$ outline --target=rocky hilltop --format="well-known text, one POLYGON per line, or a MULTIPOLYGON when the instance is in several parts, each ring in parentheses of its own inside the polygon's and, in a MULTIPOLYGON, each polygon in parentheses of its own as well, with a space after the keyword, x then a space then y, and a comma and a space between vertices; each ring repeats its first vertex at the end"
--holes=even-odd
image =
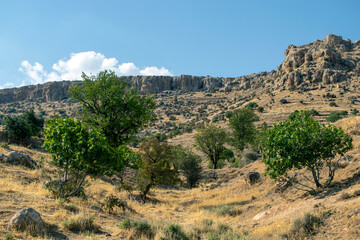
MULTIPOLYGON (((184 75, 174 77, 168 76, 127 76, 126 79, 130 81, 132 86, 142 94, 151 93, 158 93, 166 90, 179 91, 222 91, 229 92, 233 90, 246 90, 250 89, 271 91, 277 89, 302 89, 343 82, 350 82, 354 84, 360 82, 360 41, 343 40, 342 37, 330 34, 323 40, 317 40, 312 43, 300 46, 290 45, 285 51, 285 60, 281 63, 276 71, 258 73, 236 78, 220 78, 184 75)), ((61 82, 50 82, 43 84, 0 90, 0 103, 6 103, 20 101, 58 101, 69 97, 67 91, 73 81, 63 81, 61 82)))

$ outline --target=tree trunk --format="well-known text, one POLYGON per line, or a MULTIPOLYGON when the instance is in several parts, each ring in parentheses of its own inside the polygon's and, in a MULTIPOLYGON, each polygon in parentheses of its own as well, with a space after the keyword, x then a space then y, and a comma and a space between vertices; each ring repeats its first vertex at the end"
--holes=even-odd
POLYGON ((86 173, 85 173, 80 182, 77 188, 72 192, 66 195, 65 196, 65 197, 69 197, 74 195, 78 193, 81 188, 84 181, 87 175, 86 173))
POLYGON ((318 179, 319 174, 320 173, 316 172, 315 167, 312 167, 311 169, 313 177, 315 183, 317 188, 323 187, 322 186, 319 181, 319 177, 318 179))

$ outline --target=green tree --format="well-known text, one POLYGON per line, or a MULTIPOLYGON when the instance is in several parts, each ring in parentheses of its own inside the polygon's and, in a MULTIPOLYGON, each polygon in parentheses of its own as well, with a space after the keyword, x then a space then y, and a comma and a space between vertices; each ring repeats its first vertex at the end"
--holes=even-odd
MULTIPOLYGON (((332 162, 333 158, 338 154, 342 155, 353 147, 352 140, 341 128, 330 125, 324 125, 310 117, 306 111, 299 111, 292 118, 274 125, 273 129, 269 130, 267 137, 263 143, 264 150, 263 155, 263 160, 266 165, 266 172, 272 179, 283 180, 292 180, 286 173, 292 169, 300 169, 305 168, 310 170, 316 187, 320 187, 324 186, 320 182, 320 171, 325 165, 328 170, 328 177, 324 185, 327 186, 330 184, 334 177, 337 165, 332 162)), ((295 180, 301 190, 314 190, 313 188, 295 180)))
POLYGON ((179 181, 178 175, 178 170, 172 167, 173 154, 170 146, 165 142, 160 142, 155 138, 146 140, 141 143, 140 156, 137 161, 137 165, 139 168, 137 179, 137 184, 138 188, 141 193, 141 198, 145 201, 147 195, 152 187, 161 184, 174 184, 179 181))
POLYGON ((99 129, 105 136, 109 144, 113 147, 117 147, 123 144, 129 143, 130 141, 137 132, 150 124, 155 118, 154 110, 156 106, 153 97, 139 95, 135 89, 129 87, 130 83, 124 79, 118 78, 113 71, 106 71, 106 70, 95 76, 88 76, 83 73, 82 76, 83 82, 79 84, 71 86, 69 90, 72 99, 78 101, 82 105, 81 118, 83 122, 94 128, 99 129))
POLYGON ((60 185, 58 195, 62 197, 68 197, 77 194, 82 187, 86 176, 97 177, 104 175, 110 176, 115 172, 120 172, 124 167, 126 162, 133 156, 131 151, 127 147, 123 146, 116 148, 109 146, 104 135, 95 129, 89 129, 84 126, 79 121, 75 121, 71 118, 67 117, 62 119, 61 118, 47 119, 46 124, 45 141, 43 145, 44 149, 51 154, 53 164, 57 167, 61 169, 60 185), (69 189, 64 186, 69 185, 74 186, 74 181, 77 181, 74 188, 69 189))
POLYGON ((44 124, 44 118, 40 116, 36 116, 34 110, 30 109, 32 110, 25 111, 22 115, 22 116, 27 124, 29 125, 31 134, 33 136, 39 136, 41 131, 42 131, 44 124))
POLYGON ((18 116, 10 116, 5 119, 4 126, 5 124, 4 131, 7 138, 10 142, 22 145, 28 145, 30 142, 31 136, 39 136, 43 128, 44 123, 44 119, 41 117, 37 117, 32 109, 31 109, 18 116))
POLYGON ((231 144, 238 149, 238 150, 243 151, 245 147, 249 144, 253 144, 255 139, 256 131, 257 130, 254 124, 254 122, 259 120, 259 118, 254 112, 252 108, 247 107, 242 109, 233 111, 233 115, 230 119, 230 126, 233 130, 232 135, 231 144))
POLYGON ((7 138, 9 142, 26 146, 30 143, 31 135, 31 130, 29 125, 22 116, 14 116, 12 117, 10 116, 5 119, 4 125, 4 130, 6 137, 7 138))
POLYGON ((263 122, 261 126, 257 129, 254 140, 252 144, 252 149, 258 153, 262 153, 263 149, 261 143, 265 140, 267 136, 267 132, 269 128, 267 123, 265 122, 263 122))
POLYGON ((173 162, 175 168, 180 170, 184 175, 186 179, 187 186, 191 188, 196 186, 198 183, 201 177, 201 173, 202 169, 201 164, 201 158, 193 153, 191 150, 183 148, 181 145, 178 145, 173 147, 173 153, 174 157, 173 162))
POLYGON ((222 154, 225 149, 224 145, 227 139, 227 134, 225 130, 221 128, 219 128, 213 125, 209 125, 205 127, 203 127, 198 129, 198 133, 195 136, 195 143, 197 148, 204 153, 212 164, 213 165, 213 169, 216 169, 222 154))

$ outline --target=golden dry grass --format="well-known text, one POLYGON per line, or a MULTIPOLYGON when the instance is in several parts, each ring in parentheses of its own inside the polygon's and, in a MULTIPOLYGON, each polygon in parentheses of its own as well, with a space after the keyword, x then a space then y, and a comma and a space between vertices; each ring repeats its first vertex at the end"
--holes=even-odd
MULTIPOLYGON (((32 207, 39 212, 47 223, 58 228, 57 231, 64 234, 72 239, 126 239, 133 234, 132 230, 119 229, 118 225, 126 217, 137 220, 147 220, 158 232, 155 238, 158 239, 163 236, 162 229, 171 223, 179 224, 187 234, 195 228, 200 228, 205 220, 214 220, 214 226, 218 223, 228 224, 235 231, 241 233, 249 233, 246 237, 250 239, 279 239, 279 234, 289 231, 293 221, 308 212, 317 214, 328 211, 332 213, 326 220, 320 231, 312 239, 359 239, 360 207, 358 196, 342 200, 341 195, 360 189, 358 185, 360 177, 356 174, 360 173, 359 151, 360 135, 352 134, 360 131, 360 117, 350 117, 337 122, 336 125, 343 127, 354 139, 354 150, 348 153, 355 157, 346 167, 338 170, 334 181, 336 186, 332 189, 326 190, 321 195, 313 196, 291 189, 281 194, 274 193, 276 183, 264 176, 261 182, 251 186, 246 184, 244 174, 251 171, 257 171, 263 174, 265 166, 262 162, 257 161, 235 171, 227 168, 216 171, 219 176, 234 176, 226 180, 220 178, 215 181, 203 181, 199 187, 194 189, 154 189, 151 193, 150 197, 155 200, 144 204, 133 200, 128 200, 128 204, 136 213, 124 212, 117 208, 113 214, 104 213, 88 208, 92 205, 100 206, 106 196, 112 194, 125 199, 128 193, 116 191, 115 187, 106 181, 89 179, 90 185, 86 190, 88 196, 86 200, 74 198, 64 203, 52 198, 49 192, 42 187, 42 182, 48 179, 48 174, 40 169, 30 170, 21 167, 11 166, 0 164, 0 239, 11 230, 6 225, 13 215, 23 207, 32 207), (63 227, 63 222, 80 214, 89 214, 95 216, 95 223, 99 225, 104 233, 87 236, 69 231, 63 227), (225 206, 237 211, 236 215, 220 214, 218 209, 225 206), (75 205, 78 211, 72 212, 67 209, 68 205, 75 205), (263 217, 257 220, 253 220, 255 215, 266 212, 263 217)), ((348 97, 357 96, 356 92, 349 92, 342 96, 336 88, 329 87, 302 93, 286 91, 276 91, 273 96, 265 94, 246 102, 242 106, 250 102, 256 102, 265 109, 264 113, 258 113, 261 119, 259 123, 264 122, 271 124, 287 118, 288 114, 297 109, 316 109, 321 115, 317 119, 324 120, 329 111, 340 110, 349 110, 355 107, 349 104, 348 97), (321 96, 329 92, 337 94, 336 102, 339 107, 330 107, 328 100, 321 96), (282 98, 288 99, 291 103, 285 104, 279 103, 282 98), (305 103, 300 105, 301 100, 305 103)), ((37 162, 42 156, 45 160, 44 169, 53 169, 49 164, 50 156, 44 152, 12 145, 7 148, 0 148, 0 152, 5 154, 13 150, 24 152, 28 154, 37 162)), ((177 136, 169 141, 172 144, 180 144, 193 149, 193 137, 196 132, 188 133, 177 136)), ((179 95, 179 100, 193 100, 207 98, 203 92, 179 95)), ((239 96, 237 92, 226 93, 214 93, 211 98, 226 98, 231 100, 239 96)), ((209 108, 209 118, 225 110, 214 105, 209 108)), ((55 103, 55 110, 49 110, 49 114, 55 114, 57 107, 66 109, 66 104, 60 103, 55 103)), ((229 102, 225 104, 229 110, 231 106, 236 108, 240 107, 237 102, 229 102)), ((158 114, 164 118, 161 122, 169 120, 161 108, 158 114)), ((182 116, 177 117, 177 123, 189 121, 182 116)), ((53 103, 45 103, 41 105, 43 109, 53 109, 48 106, 53 103)), ((18 232, 13 232, 15 239, 25 235, 18 232)), ((173 96, 162 99, 166 102, 172 102, 173 96)), ((219 125, 227 128, 227 122, 219 121, 219 125)), ((253 90, 248 90, 244 95, 251 94, 253 90)), ((199 100, 204 106, 207 101, 199 100)), ((148 131, 158 131, 155 127, 148 131)), ((29 235, 24 239, 32 239, 29 235)))

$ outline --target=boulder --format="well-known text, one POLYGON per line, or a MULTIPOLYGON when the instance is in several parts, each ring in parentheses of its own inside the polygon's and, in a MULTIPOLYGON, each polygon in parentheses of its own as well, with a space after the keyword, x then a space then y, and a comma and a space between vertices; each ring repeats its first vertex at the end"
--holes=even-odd
POLYGON ((9 226, 18 230, 24 231, 26 230, 30 231, 35 234, 44 234, 45 232, 45 225, 39 213, 32 208, 24 208, 14 215, 11 219, 9 223, 9 226))
POLYGON ((0 162, 7 162, 8 157, 5 155, 0 153, 0 162))
POLYGON ((261 177, 260 173, 256 172, 250 172, 248 173, 247 174, 246 178, 247 184, 248 182, 251 186, 252 185, 260 181, 261 177))
POLYGON ((9 153, 5 161, 4 162, 8 164, 15 165, 19 165, 30 168, 35 168, 37 165, 35 161, 31 159, 32 158, 28 155, 27 154, 16 151, 13 151, 9 153))

